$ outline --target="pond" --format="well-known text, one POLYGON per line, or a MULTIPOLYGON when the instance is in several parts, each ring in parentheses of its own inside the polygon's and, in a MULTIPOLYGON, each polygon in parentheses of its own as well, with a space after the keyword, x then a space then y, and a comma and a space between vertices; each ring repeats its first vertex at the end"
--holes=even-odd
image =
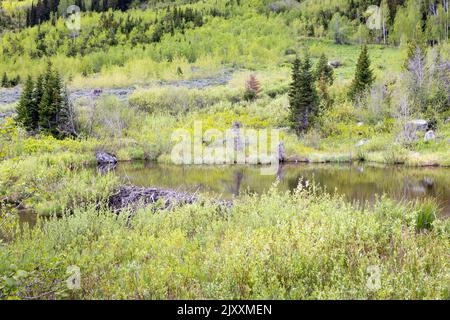
POLYGON ((180 166, 141 162, 119 163, 115 171, 124 183, 145 187, 159 187, 191 192, 207 192, 226 199, 238 196, 246 192, 260 194, 268 190, 278 178, 278 188, 283 191, 294 190, 298 185, 299 181, 308 181, 316 183, 330 192, 336 191, 344 196, 350 201, 357 201, 361 203, 373 203, 377 196, 385 194, 392 199, 401 200, 412 200, 430 197, 436 199, 442 209, 442 214, 450 217, 450 168, 414 168, 402 166, 386 166, 367 164, 293 164, 283 165, 278 171, 277 175, 261 175, 260 167, 256 166, 180 166))

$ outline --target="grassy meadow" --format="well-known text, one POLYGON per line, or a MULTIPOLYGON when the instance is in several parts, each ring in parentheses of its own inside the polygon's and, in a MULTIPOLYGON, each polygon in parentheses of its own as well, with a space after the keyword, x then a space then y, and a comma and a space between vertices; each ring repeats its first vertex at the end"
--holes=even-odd
MULTIPOLYGON (((414 202, 399 202, 381 196, 371 208, 361 208, 346 201, 339 191, 332 195, 309 183, 293 192, 280 191, 276 186, 261 195, 245 195, 234 200, 232 208, 223 207, 204 195, 198 203, 165 210, 160 203, 119 214, 108 207, 108 200, 122 184, 116 174, 99 174, 91 167, 97 163, 95 152, 101 150, 113 153, 121 161, 143 160, 171 164, 171 153, 176 143, 172 138, 173 131, 182 128, 191 132, 196 122, 201 121, 204 133, 209 129, 228 130, 237 122, 247 129, 279 129, 286 162, 345 163, 363 161, 389 165, 450 167, 450 110, 433 110, 435 89, 430 88, 430 106, 426 111, 404 110, 404 100, 411 88, 404 65, 409 53, 407 41, 393 40, 385 45, 357 32, 349 34, 347 44, 337 44, 322 27, 310 28, 306 21, 327 1, 301 1, 300 6, 277 11, 268 9, 272 2, 264 0, 211 1, 176 1, 179 9, 201 13, 201 23, 197 14, 170 30, 170 3, 149 0, 146 7, 134 6, 126 11, 82 12, 80 29, 74 35, 62 18, 32 26, 0 30, 0 77, 6 73, 10 79, 20 76, 22 89, 28 76, 34 79, 45 73, 49 62, 59 74, 69 93, 120 88, 133 89, 126 100, 106 93, 95 99, 89 94, 73 101, 76 135, 62 139, 43 133, 27 132, 10 113, 17 111, 18 103, 0 104, 0 299, 449 299, 450 268, 450 221, 440 215, 439 206, 433 199, 414 202), (334 82, 327 88, 331 105, 323 109, 311 129, 300 134, 291 129, 290 87, 293 61, 309 52, 314 69, 322 55, 341 66, 334 69, 334 82), (367 45, 375 80, 369 93, 358 102, 348 98, 363 43, 367 45), (400 139, 407 120, 432 119, 435 139, 424 141, 423 134, 416 140, 405 143, 400 139), (65 285, 69 266, 78 266, 81 272, 81 290, 72 290, 65 285), (246 99, 246 86, 252 74, 261 86, 254 99, 246 99), (381 287, 373 289, 367 284, 373 266, 380 272, 381 287), (39 217, 33 227, 19 221, 19 213, 25 210, 39 217)), ((426 65, 435 65, 438 54, 447 63, 450 57, 450 46, 446 40, 426 49, 426 65)), ((30 6, 31 1, 2 1, 1 8, 8 13, 30 6)), ((345 10, 349 2, 338 0, 335 7, 345 10)), ((356 21, 350 21, 349 30, 360 30, 356 21)), ((12 89, 0 87, 0 98, 12 89)))

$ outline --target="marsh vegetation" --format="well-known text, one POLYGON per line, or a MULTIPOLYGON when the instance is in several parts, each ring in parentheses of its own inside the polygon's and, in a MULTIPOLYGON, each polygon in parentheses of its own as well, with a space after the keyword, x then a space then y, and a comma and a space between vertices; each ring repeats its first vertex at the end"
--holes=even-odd
MULTIPOLYGON (((439 1, 315 1, 230 0, 226 1, 74 1, 81 8, 80 29, 68 29, 63 13, 71 1, 2 1, 0 5, 0 246, 0 298, 41 299, 84 298, 191 299, 448 299, 450 231, 449 213, 450 119, 450 47, 448 43, 448 0, 439 1), (177 166, 172 163, 173 132, 182 128, 192 135, 197 122, 202 124, 202 134, 210 130, 279 130, 283 165, 275 176, 260 176, 258 166, 177 166), (110 207, 110 199, 125 185, 166 188, 195 193, 199 201, 169 208, 160 201, 118 211, 110 207), (115 170, 97 171, 96 152, 113 153, 120 162, 115 170), (78 266, 82 273, 80 290, 72 290, 64 284, 69 266, 78 266), (374 5, 381 7, 380 26, 372 28, 360 14, 374 5), (375 265, 380 272, 382 286, 375 290, 367 285, 368 271, 375 265), (219 198, 232 199, 232 205, 220 205, 219 198)), ((249 157, 250 147, 244 138, 245 155, 249 157)), ((200 141, 204 148, 218 141, 200 141)))

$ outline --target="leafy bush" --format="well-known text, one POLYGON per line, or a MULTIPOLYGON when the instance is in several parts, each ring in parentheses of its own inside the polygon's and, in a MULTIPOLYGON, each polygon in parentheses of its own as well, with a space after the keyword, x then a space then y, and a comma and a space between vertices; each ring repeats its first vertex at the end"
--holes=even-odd
POLYGON ((246 196, 236 201, 231 209, 224 209, 208 201, 167 211, 156 211, 152 208, 142 209, 127 223, 127 214, 117 215, 103 209, 88 208, 76 209, 72 215, 46 221, 41 220, 33 230, 25 229, 6 246, 0 246, 0 298, 10 298, 28 296, 55 299, 68 297, 78 299, 132 298, 149 299, 409 299, 448 299, 448 233, 450 229, 447 221, 435 220, 436 228, 425 234, 416 232, 414 220, 410 223, 407 217, 413 215, 414 209, 383 198, 372 208, 364 210, 354 208, 338 196, 317 195, 314 188, 299 188, 294 194, 282 193, 272 190, 263 196, 246 196), (81 290, 73 291, 58 283, 67 279, 66 269, 72 265, 79 266, 81 273, 81 290), (372 290, 367 286, 370 266, 377 266, 380 271, 381 286, 372 290))
POLYGON ((424 230, 431 230, 434 222, 437 218, 438 213, 439 211, 435 200, 431 199, 426 199, 421 201, 417 205, 416 227, 418 231, 424 230))
POLYGON ((404 164, 407 159, 407 150, 403 148, 400 144, 394 143, 387 146, 385 148, 383 154, 384 159, 385 163, 390 164, 404 164))

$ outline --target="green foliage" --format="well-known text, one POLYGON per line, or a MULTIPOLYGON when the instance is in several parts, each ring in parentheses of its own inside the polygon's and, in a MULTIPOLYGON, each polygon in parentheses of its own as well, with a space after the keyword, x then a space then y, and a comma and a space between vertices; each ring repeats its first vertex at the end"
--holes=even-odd
POLYGON ((399 144, 396 143, 391 145, 384 148, 384 159, 385 163, 394 165, 395 164, 404 164, 407 158, 407 151, 399 144))
POLYGON ((448 222, 436 220, 434 229, 425 234, 416 232, 414 219, 415 209, 382 198, 371 208, 359 209, 347 204, 338 196, 316 195, 313 187, 310 191, 300 188, 293 194, 272 191, 260 197, 244 196, 230 209, 223 209, 207 201, 169 211, 164 210, 155 212, 155 208, 142 209, 131 219, 127 219, 127 214, 117 215, 109 211, 92 207, 74 210, 73 215, 66 215, 59 219, 41 220, 32 231, 25 228, 8 246, 0 246, 0 295, 4 298, 31 296, 52 299, 70 298, 81 299, 287 299, 446 299, 448 286, 448 222), (66 270, 69 265, 79 266, 81 273, 81 290, 73 291, 63 285, 68 276, 66 270), (375 290, 368 289, 368 267, 376 265, 380 268, 381 287, 375 290))
POLYGON ((15 78, 9 79, 7 73, 5 72, 2 77, 1 81, 0 86, 4 88, 9 88, 17 86, 20 82, 20 77, 18 74, 15 78))
POLYGON ((26 82, 17 107, 17 122, 25 128, 28 132, 35 133, 38 131, 46 134, 50 134, 56 137, 61 137, 64 135, 73 133, 67 124, 70 116, 70 105, 68 101, 67 93, 63 89, 63 85, 58 73, 53 71, 49 62, 45 75, 40 75, 35 84, 29 75, 26 82))
POLYGON ((349 92, 349 96, 352 100, 356 100, 360 98, 366 94, 371 87, 375 80, 370 64, 371 64, 368 52, 368 48, 365 44, 362 48, 360 55, 357 62, 355 76, 353 81, 349 92))
POLYGON ((322 80, 323 81, 328 85, 332 85, 334 81, 334 71, 332 67, 328 65, 328 60, 327 56, 323 53, 320 57, 318 61, 316 66, 314 75, 316 80, 318 81, 322 80))
POLYGON ((347 17, 341 15, 340 13, 336 12, 333 16, 329 24, 329 34, 330 38, 334 40, 336 44, 344 44, 348 43, 350 31, 349 21, 348 21, 347 17))
POLYGON ((33 99, 34 83, 30 75, 25 83, 24 88, 17 107, 17 114, 16 121, 20 124, 29 132, 33 132, 38 129, 39 121, 39 105, 37 101, 33 99))
POLYGON ((289 99, 291 115, 291 126, 299 133, 306 131, 314 124, 315 118, 319 112, 318 107, 318 100, 309 53, 306 53, 302 62, 298 57, 294 62, 292 68, 292 80, 289 93, 289 99))
POLYGON ((439 213, 438 207, 435 200, 430 199, 426 199, 417 204, 417 206, 416 229, 420 231, 423 230, 431 230, 433 226, 433 222, 437 219, 438 211, 439 213))

